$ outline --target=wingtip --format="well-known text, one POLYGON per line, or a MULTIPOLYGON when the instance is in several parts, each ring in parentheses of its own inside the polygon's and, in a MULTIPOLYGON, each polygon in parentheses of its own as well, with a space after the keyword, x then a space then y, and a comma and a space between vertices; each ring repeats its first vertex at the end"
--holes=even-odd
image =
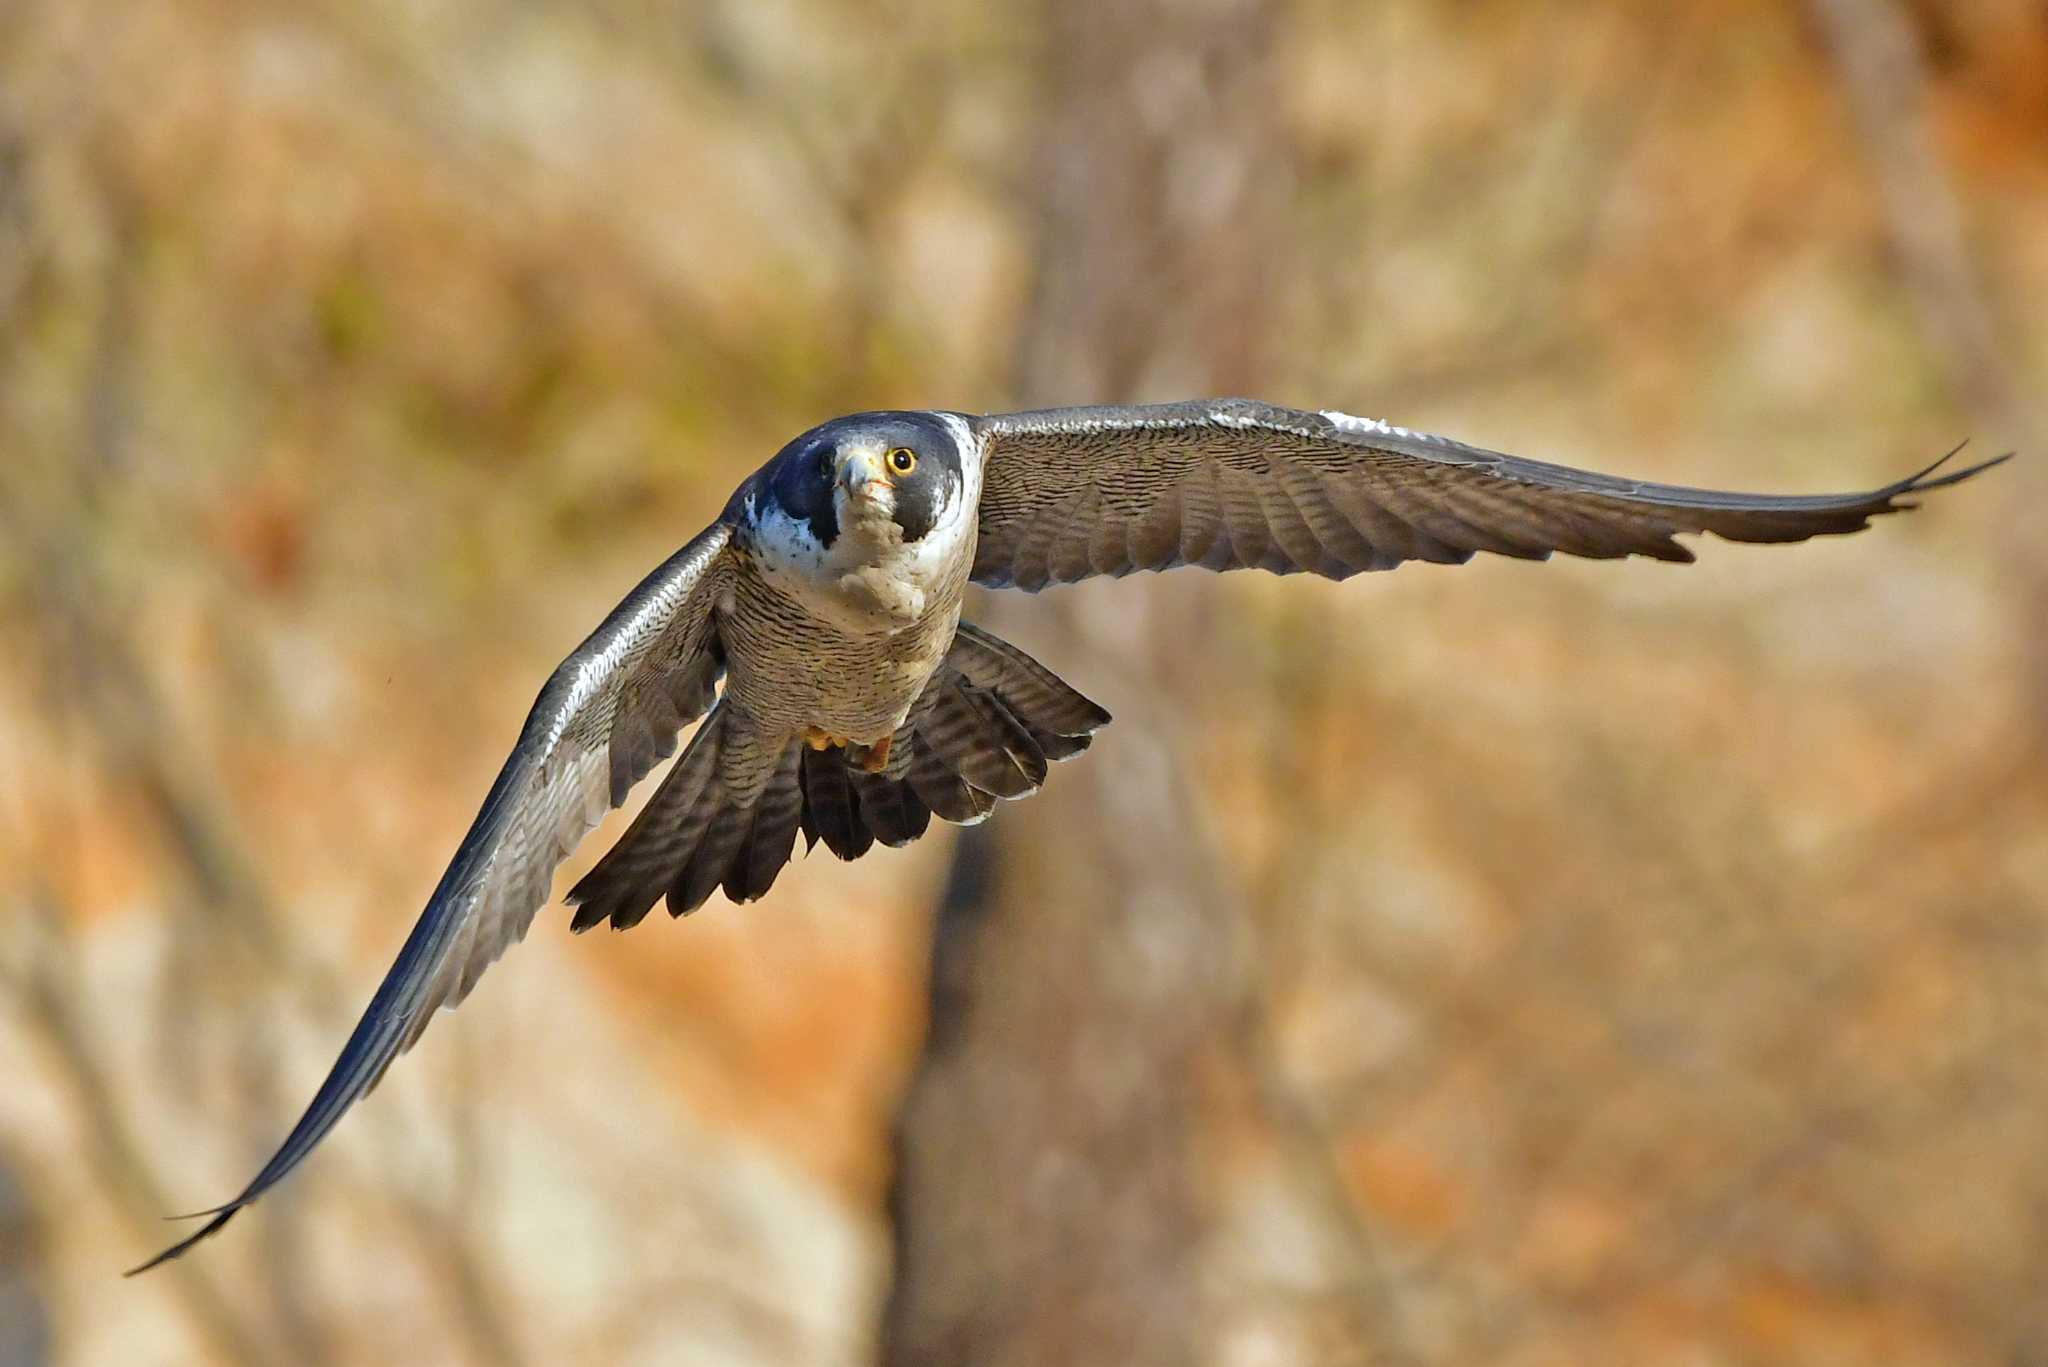
POLYGON ((1964 437, 1927 466, 1911 477, 1909 483, 1916 484, 1950 461, 1968 447, 1971 438, 1964 437))
MULTIPOLYGON (((208 1223, 192 1234, 170 1246, 144 1262, 122 1272, 124 1278, 137 1276, 179 1257, 226 1225, 242 1209, 244 1202, 233 1202, 212 1212, 200 1212, 213 1215, 208 1223)), ((189 1218, 173 1216, 169 1219, 189 1218)))
POLYGON ((1930 464, 1895 486, 1895 494, 1915 493, 1953 486, 2013 459, 2017 452, 2009 451, 1933 478, 1934 474, 1958 455, 1969 445, 1966 437, 1930 464))

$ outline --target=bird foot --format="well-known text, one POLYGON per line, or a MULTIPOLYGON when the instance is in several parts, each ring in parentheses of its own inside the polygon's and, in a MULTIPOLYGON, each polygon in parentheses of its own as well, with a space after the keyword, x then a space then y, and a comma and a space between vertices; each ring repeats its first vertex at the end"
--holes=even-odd
POLYGON ((848 757, 867 773, 878 774, 885 770, 890 754, 893 735, 884 735, 881 740, 870 746, 847 745, 848 757))
POLYGON ((850 738, 837 736, 815 726, 805 727, 802 738, 811 750, 822 751, 836 747, 846 747, 851 745, 850 738))
POLYGON ((886 735, 873 745, 860 745, 848 737, 835 735, 815 726, 804 728, 801 740, 816 752, 840 747, 845 750, 850 761, 868 773, 882 773, 887 766, 894 734, 886 735))

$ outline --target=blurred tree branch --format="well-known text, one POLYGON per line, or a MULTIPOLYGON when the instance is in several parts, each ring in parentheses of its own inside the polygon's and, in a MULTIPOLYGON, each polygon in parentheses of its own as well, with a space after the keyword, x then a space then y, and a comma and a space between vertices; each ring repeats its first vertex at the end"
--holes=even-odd
MULTIPOLYGON (((1807 0, 1824 33, 1868 163, 1877 180, 1901 280, 1922 333, 1960 403, 2004 441, 2038 443, 2048 438, 2048 409, 2040 386, 2023 387, 2010 357, 2023 351, 2000 325, 1972 248, 1963 210, 1930 120, 1928 61, 1919 21, 1899 0, 1807 0)), ((2031 633, 2032 732, 2028 739, 2036 754, 2048 753, 2048 633, 2031 633)), ((2048 562, 2016 556, 2014 562, 2030 571, 2034 618, 2048 612, 2048 562)))
MULTIPOLYGON (((20 940, 0 966, 0 979, 30 1026, 43 1039, 71 1088, 79 1109, 88 1159, 102 1185, 131 1216, 143 1211, 160 1213, 170 1208, 116 1097, 118 1090, 100 1059, 100 1047, 78 1006, 91 996, 75 978, 63 929, 65 918, 44 889, 34 902, 6 918, 20 940)), ((245 1323, 213 1267, 191 1262, 174 1267, 170 1279, 202 1337, 229 1361, 256 1364, 272 1360, 245 1323)), ((60 1213, 46 1212, 54 1222, 60 1213)))
MULTIPOLYGON (((56 732, 75 717, 110 791, 139 798, 185 891, 173 923, 168 980, 214 991, 267 976, 289 977, 321 1016, 338 1017, 344 1008, 337 975, 279 931, 280 917, 246 844, 214 797, 219 787, 122 623, 129 618, 135 588, 113 568, 130 420, 139 382, 132 353, 141 305, 134 278, 141 265, 134 198, 118 170, 102 167, 98 183, 113 235, 91 348, 78 375, 68 451, 0 470, 0 537, 49 665, 48 695, 56 732)), ((46 890, 31 914, 34 951, 18 975, 31 1017, 81 1100, 106 1188, 137 1228, 154 1232, 167 1204, 145 1150, 115 1104, 110 1065, 77 1009, 88 994, 71 974, 67 924, 46 890)), ((486 1361, 514 1361, 513 1341, 448 1213, 413 1202, 406 1210, 412 1234, 448 1267, 459 1320, 486 1361)), ((198 1260, 184 1260, 169 1274, 200 1331, 234 1361, 264 1361, 245 1297, 229 1297, 198 1260)), ((303 1297, 303 1280, 292 1258, 262 1259, 271 1317, 295 1360, 314 1364, 332 1358, 330 1335, 303 1297)), ((278 1039, 259 1030, 240 1035, 244 1098, 262 1101, 274 1092, 278 1039)), ((19 220, 23 243, 36 247, 34 206, 23 197, 10 213, 4 138, 0 140, 0 219, 19 220)), ((192 1044, 189 998, 163 997, 174 1013, 157 1040, 173 1050, 192 1044)), ((273 1253, 298 1249, 298 1212, 288 1203, 270 1217, 273 1253)))
POLYGON ((1809 8, 1825 34, 1867 163, 1876 179, 1901 280, 1925 335, 1958 400, 1984 423, 2007 435, 2043 431, 2039 399, 2023 395, 2010 359, 2014 348, 2002 337, 1971 250, 1964 215, 1930 121, 1928 62, 1916 20, 1900 0, 1808 0, 1809 8))
MULTIPOLYGON (((1346 1361, 1366 1340, 1363 1260, 1322 1147, 1268 1065, 1245 940, 1251 927, 1192 808, 1181 748, 1199 726, 1174 662, 1202 629, 1198 602, 1153 583, 1119 598, 1113 620, 1057 593, 1039 601, 1080 659, 1115 663, 1148 715, 1125 714, 1086 761, 1058 771, 1047 795, 962 836, 936 922, 926 1049, 899 1119, 894 1215, 897 1277, 884 1321, 887 1363, 1182 1363, 1212 1359, 1220 1344, 1247 1333, 1322 1362, 1346 1361), (1269 1207, 1241 1191, 1276 1191, 1317 1239, 1307 1263, 1276 1276, 1261 1260, 1269 1207), (1218 1123, 1270 1135, 1249 1145, 1221 1138, 1218 1123)), ((1018 402, 1053 404, 1255 389, 1264 345, 1275 217, 1287 191, 1271 86, 1272 16, 1250 3, 1101 6, 1070 0, 1052 6, 1052 68, 1037 156, 1038 271, 1020 347, 1018 402)))

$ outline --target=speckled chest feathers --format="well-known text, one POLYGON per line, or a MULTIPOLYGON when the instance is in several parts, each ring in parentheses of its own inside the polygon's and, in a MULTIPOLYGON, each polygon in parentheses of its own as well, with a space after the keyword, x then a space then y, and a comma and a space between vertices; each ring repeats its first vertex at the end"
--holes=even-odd
POLYGON ((964 421, 950 414, 877 413, 836 420, 799 437, 758 473, 740 498, 741 546, 754 572, 738 575, 722 625, 728 644, 729 696, 762 722, 795 728, 814 727, 867 742, 888 735, 901 721, 952 642, 974 553, 981 464, 978 443, 964 421))

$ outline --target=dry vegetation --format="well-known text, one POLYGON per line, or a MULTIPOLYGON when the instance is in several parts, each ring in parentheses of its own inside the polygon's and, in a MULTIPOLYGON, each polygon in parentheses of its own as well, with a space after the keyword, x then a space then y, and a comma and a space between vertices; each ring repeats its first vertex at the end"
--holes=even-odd
MULTIPOLYGON (((1009 857, 1113 896, 1120 785, 1179 773, 1168 831, 1201 887, 1206 1005, 1038 1001, 1114 979, 1033 946, 1030 903, 989 923, 988 964, 1017 971, 965 986, 1022 1059, 1037 1023, 1172 1019, 1184 1035, 1124 1084, 1173 1158, 1170 1237, 1188 1245, 1157 1277, 1064 1287, 1017 1267, 1017 1338, 969 1343, 973 1360, 1027 1360, 1068 1298, 1153 1296, 1186 1327, 1176 1356, 1216 1363, 2048 1361, 2048 17, 2022 0, 1151 5, 1165 56, 1075 63, 1067 47, 1081 0, 1042 6, 476 1, 30 0, 0 6, 0 1361, 867 1362, 889 1315, 891 1127, 913 1076, 918 1125, 974 1124, 1017 1140, 1042 1118, 926 1105, 921 1063, 931 912, 953 842, 793 869, 765 905, 569 939, 558 910, 304 1171, 223 1237, 162 1273, 116 1283, 167 1231, 155 1218, 225 1197, 270 1148, 329 1059, 435 879, 548 668, 646 567, 708 519, 738 477, 820 417, 889 403, 995 409, 1022 400, 1171 396, 1212 385, 1337 406, 1548 458, 1680 481, 1791 489, 1872 485, 1967 436, 2030 456, 1861 537, 1781 550, 1704 546, 1700 565, 1475 563, 1336 584, 1197 575, 1084 587, 987 612, 1121 717, 1029 810, 1004 812, 1009 857), (1161 200, 1074 227, 1078 70, 1160 161, 1161 200), (1242 25, 1200 61, 1168 60, 1203 25, 1242 25), (1072 335, 1047 322, 1122 290, 1072 335), (1209 94, 1250 101, 1239 116, 1200 118, 1209 94)), ((1032 1188, 1029 1159, 987 1171, 1025 1219, 1088 1245, 1074 1182, 1032 1188)), ((1043 946, 1091 923, 1046 907, 1043 946)), ((1141 939, 1171 903, 1104 924, 1141 939)))

